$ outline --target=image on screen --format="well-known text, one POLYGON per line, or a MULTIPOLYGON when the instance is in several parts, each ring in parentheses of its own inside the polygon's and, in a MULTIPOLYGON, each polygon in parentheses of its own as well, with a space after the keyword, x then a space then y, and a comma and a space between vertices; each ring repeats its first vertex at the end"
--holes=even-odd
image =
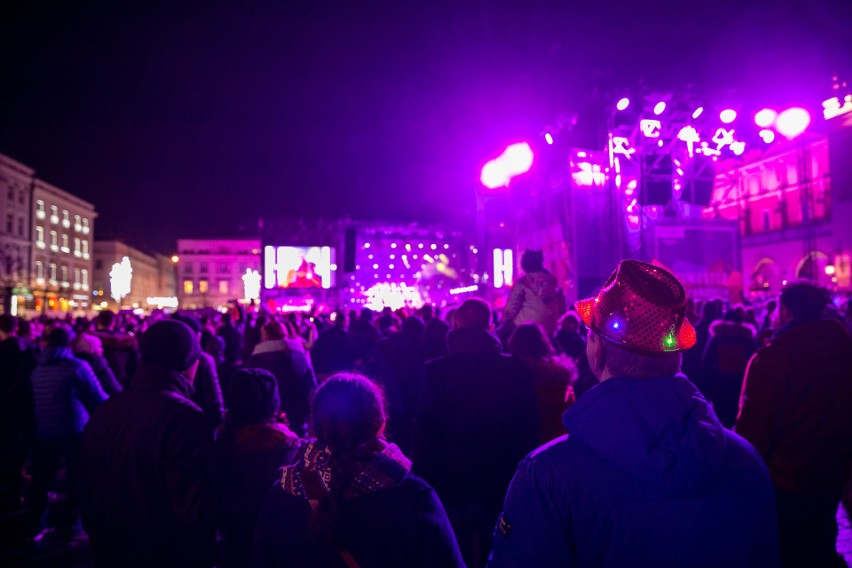
POLYGON ((264 283, 265 289, 330 288, 333 284, 334 264, 334 250, 330 247, 313 247, 271 246, 267 245, 263 249, 264 283))

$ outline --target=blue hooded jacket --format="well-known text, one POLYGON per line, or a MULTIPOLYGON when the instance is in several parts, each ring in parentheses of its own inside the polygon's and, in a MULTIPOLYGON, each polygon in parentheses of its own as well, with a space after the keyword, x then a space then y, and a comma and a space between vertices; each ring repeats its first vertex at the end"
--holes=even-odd
POLYGON ((563 421, 569 433, 536 450, 521 462, 509 489, 495 533, 494 547, 489 566, 569 567, 574 566, 688 566, 692 567, 779 566, 779 557, 773 488, 766 468, 756 451, 744 439, 723 428, 703 397, 685 377, 678 375, 658 378, 610 378, 591 390, 564 414, 563 421))

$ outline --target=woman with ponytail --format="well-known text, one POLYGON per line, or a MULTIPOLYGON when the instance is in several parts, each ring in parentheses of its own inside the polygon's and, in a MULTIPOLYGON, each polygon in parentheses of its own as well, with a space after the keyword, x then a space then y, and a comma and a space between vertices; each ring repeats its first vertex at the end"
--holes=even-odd
POLYGON ((384 442, 383 433, 387 417, 381 390, 367 378, 353 374, 337 374, 325 381, 316 392, 313 404, 313 428, 316 439, 306 445, 294 465, 283 469, 281 479, 267 496, 256 530, 252 565, 258 567, 339 567, 350 568, 382 566, 407 567, 455 567, 463 565, 456 540, 440 500, 431 487, 410 473, 411 463, 395 445, 384 442))

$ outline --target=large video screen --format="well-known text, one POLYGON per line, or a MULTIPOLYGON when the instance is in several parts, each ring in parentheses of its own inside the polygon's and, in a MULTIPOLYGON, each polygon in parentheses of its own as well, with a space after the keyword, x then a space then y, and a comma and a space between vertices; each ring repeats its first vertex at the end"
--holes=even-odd
POLYGON ((334 283, 334 273, 336 269, 334 248, 327 247, 263 246, 263 265, 264 285, 265 289, 331 288, 334 283))

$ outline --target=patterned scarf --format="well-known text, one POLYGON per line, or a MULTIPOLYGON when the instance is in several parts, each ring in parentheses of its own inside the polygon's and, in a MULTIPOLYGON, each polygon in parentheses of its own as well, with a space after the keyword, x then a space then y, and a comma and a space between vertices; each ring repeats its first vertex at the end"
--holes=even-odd
POLYGON ((327 494, 336 499, 349 499, 399 485, 411 469, 411 462, 396 445, 378 441, 379 446, 356 453, 354 457, 346 462, 347 471, 339 471, 342 466, 333 463, 331 449, 313 440, 303 448, 295 465, 283 468, 281 485, 285 493, 314 501, 327 494), (333 491, 331 481, 333 475, 350 480, 339 492, 333 491))

